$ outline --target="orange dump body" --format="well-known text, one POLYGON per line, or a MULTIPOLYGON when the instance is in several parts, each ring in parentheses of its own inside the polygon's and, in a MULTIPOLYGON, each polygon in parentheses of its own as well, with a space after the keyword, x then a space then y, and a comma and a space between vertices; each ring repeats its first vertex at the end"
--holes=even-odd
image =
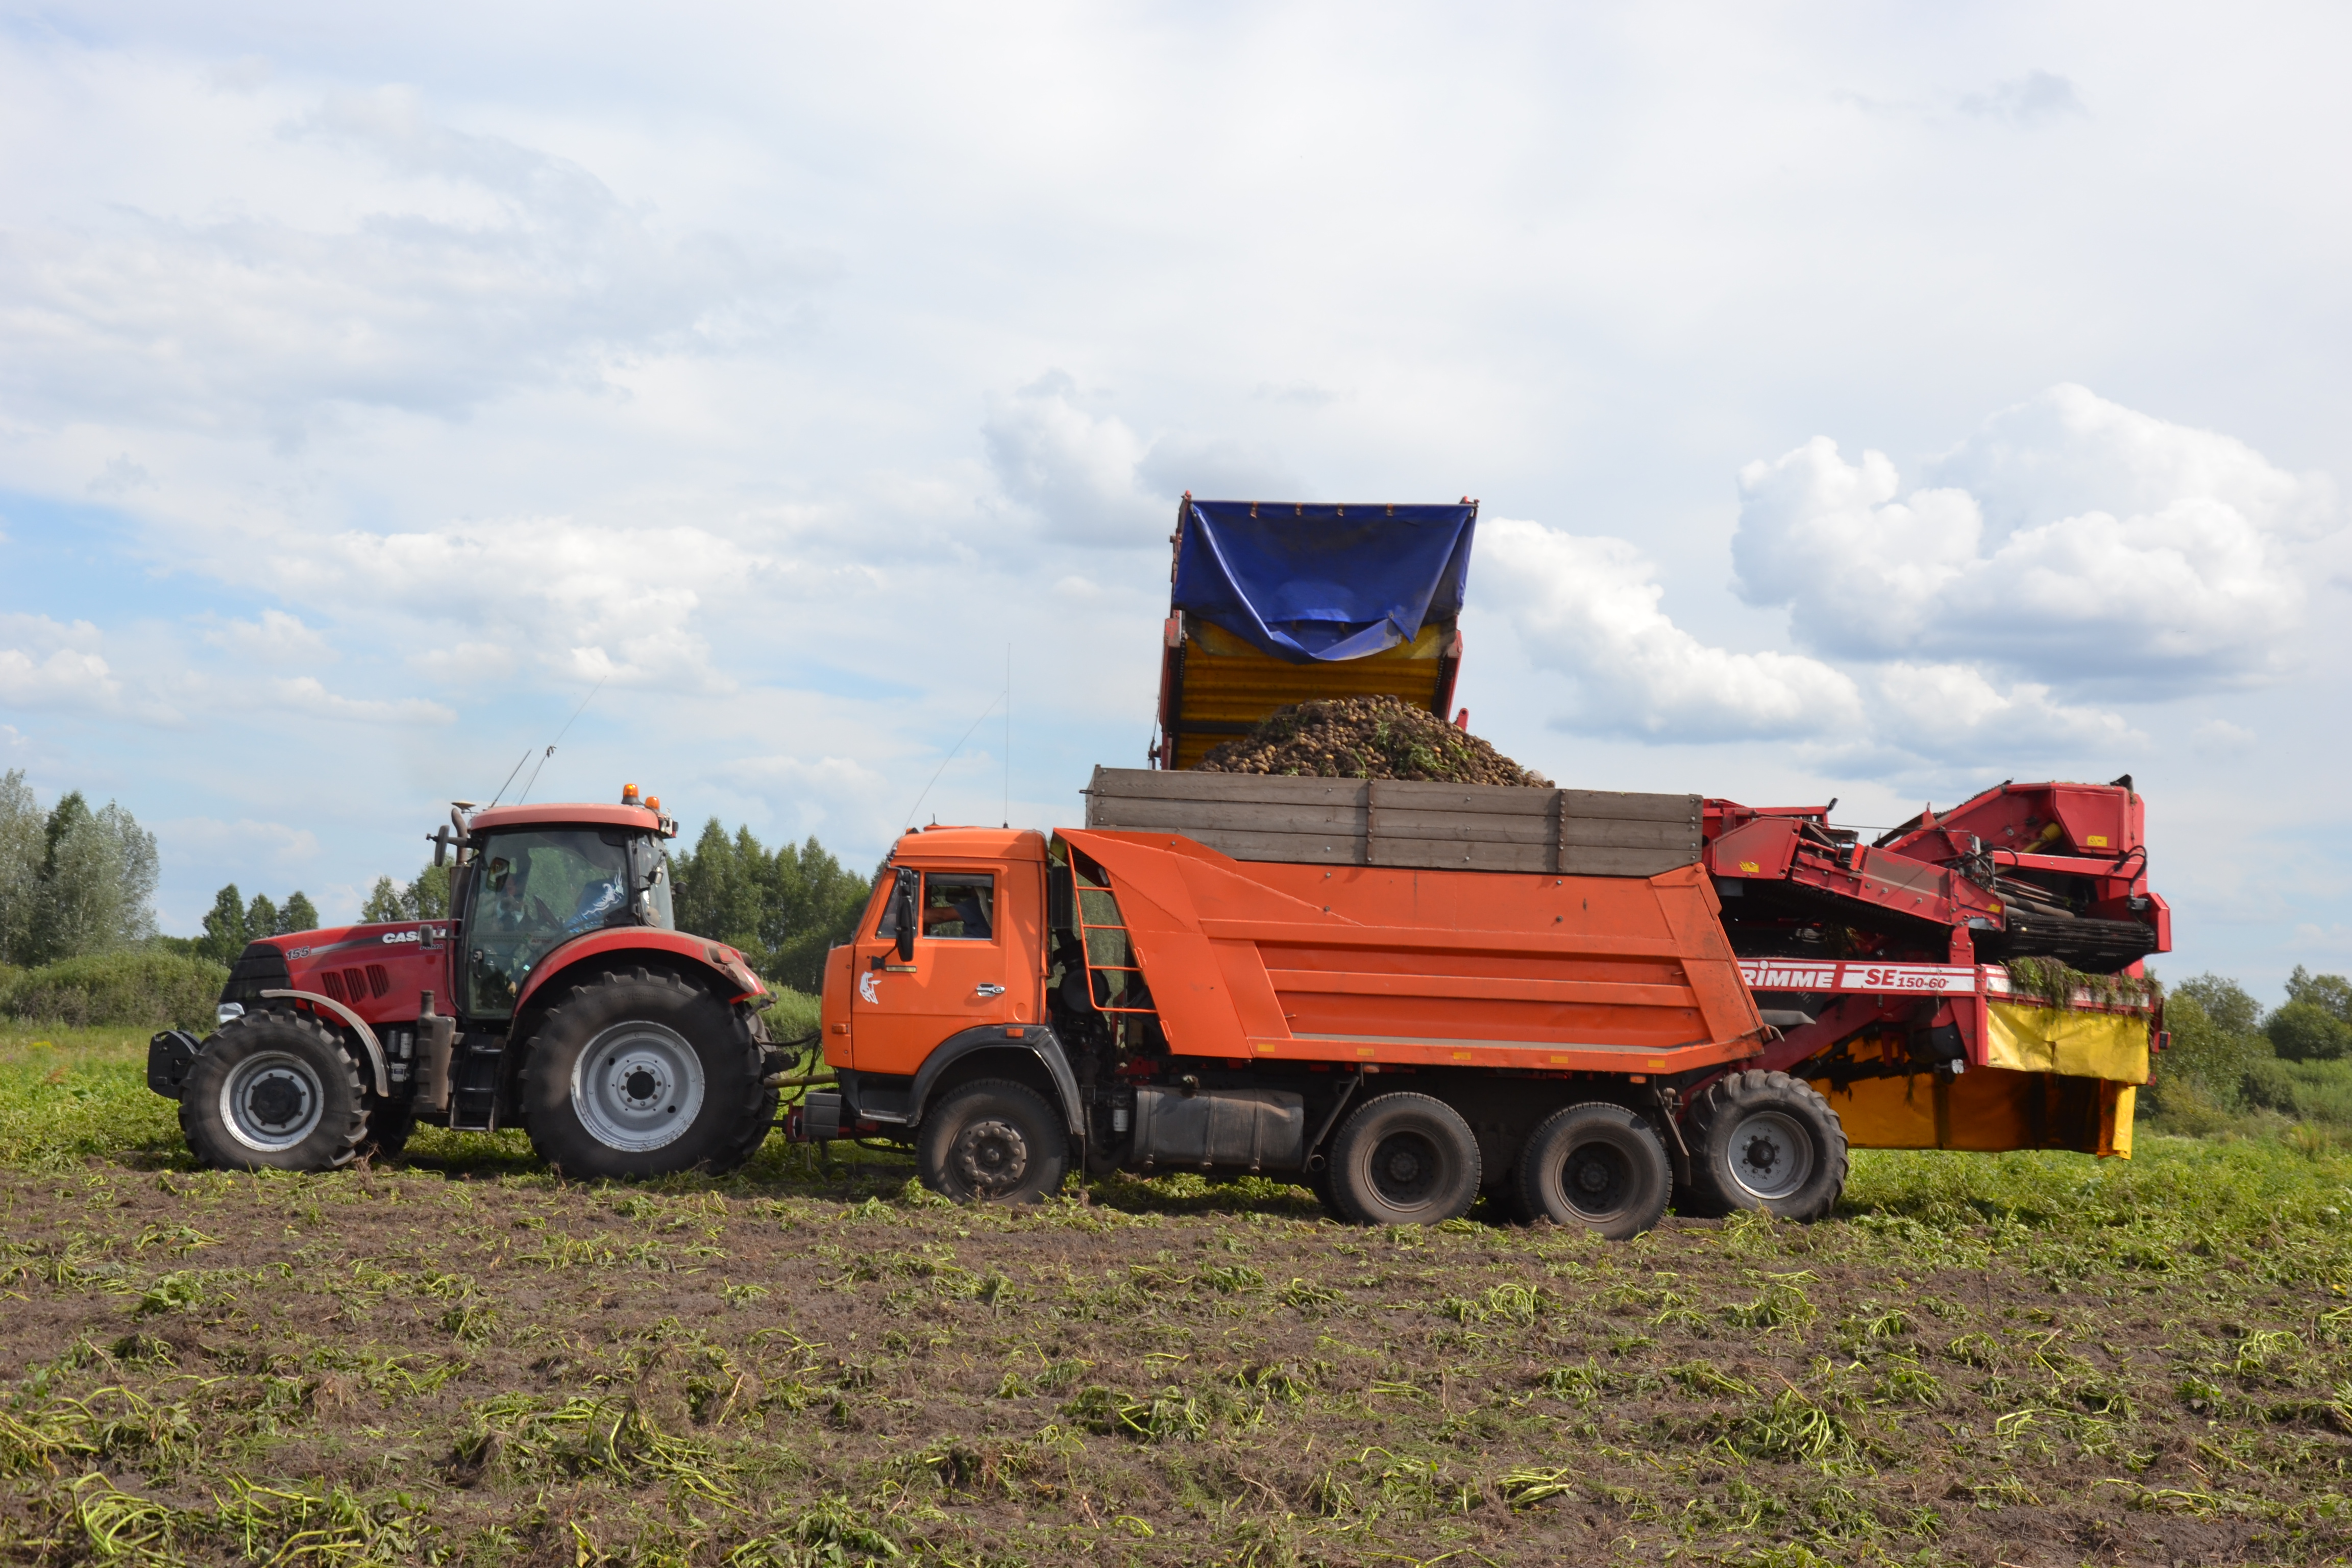
MULTIPOLYGON (((1128 831, 1063 830, 1057 837, 1098 869, 1173 1053, 1230 1059, 1337 1061, 1640 1074, 1674 1073, 1748 1057, 1760 1048, 1764 1029, 1718 919, 1719 907, 1704 869, 1693 864, 1648 879, 1240 862, 1182 837, 1128 831)), ((1117 941, 1089 942, 1089 952, 1117 951, 1117 941)))

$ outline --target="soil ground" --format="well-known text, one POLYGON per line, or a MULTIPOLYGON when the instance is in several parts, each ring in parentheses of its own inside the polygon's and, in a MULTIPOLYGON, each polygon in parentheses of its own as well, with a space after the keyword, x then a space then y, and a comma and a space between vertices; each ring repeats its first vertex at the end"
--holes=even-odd
POLYGON ((120 1054, 9 1053, 0 1043, 0 1557, 17 1562, 904 1563, 1887 1563, 2018 1564, 2336 1562, 2351 1551, 2352 1162, 2331 1146, 2152 1139, 2133 1164, 2068 1155, 1864 1154, 1840 1215, 1816 1226, 1677 1221, 1630 1245, 1469 1219, 1428 1231, 1342 1227, 1294 1186, 1115 1182, 1034 1208, 954 1208, 929 1196, 894 1154, 770 1148, 739 1177, 582 1187, 532 1170, 519 1138, 425 1135, 405 1164, 297 1178, 194 1172, 120 1054))

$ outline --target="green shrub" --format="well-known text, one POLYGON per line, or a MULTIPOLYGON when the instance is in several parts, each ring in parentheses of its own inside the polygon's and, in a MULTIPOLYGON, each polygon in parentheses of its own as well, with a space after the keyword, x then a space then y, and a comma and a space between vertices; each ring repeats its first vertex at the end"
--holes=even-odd
POLYGON ((2272 1058, 2270 1041, 2253 1029, 2260 1017, 2259 1008, 2233 984, 2204 975, 2174 988, 2166 1005, 2165 1022, 2172 1041, 2157 1059, 2150 1109, 2168 1116, 2179 1113, 2200 1117, 2209 1110, 2233 1110, 2243 1103, 2246 1076, 2255 1062, 2272 1058), (2209 1000, 2221 1008, 2221 1019, 2209 1009, 2209 1000))
POLYGON ((215 1002, 228 974, 225 965, 153 950, 132 950, 66 960, 34 969, 17 971, 0 981, 0 1015, 27 1021, 74 1026, 184 1027, 202 1031, 214 1025, 215 1002))
POLYGON ((2244 1078, 2244 1099, 2251 1104, 2280 1112, 2299 1121, 2352 1129, 2352 1059, 2288 1060, 2258 1058, 2250 1067, 2244 1078))
POLYGON ((2263 1029, 2278 1057, 2296 1061, 2334 1061, 2352 1055, 2352 1026, 2316 1002, 2298 1000, 2290 1002, 2270 1016, 2263 1029))

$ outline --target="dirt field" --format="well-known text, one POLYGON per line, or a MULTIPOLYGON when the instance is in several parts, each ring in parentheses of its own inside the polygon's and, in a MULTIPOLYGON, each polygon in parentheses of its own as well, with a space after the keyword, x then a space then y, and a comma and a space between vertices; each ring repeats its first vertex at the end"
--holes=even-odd
POLYGON ((637 1187, 566 1187, 528 1169, 511 1139, 430 1138, 407 1167, 268 1179, 189 1172, 103 1052, 83 1063, 17 1053, 0 1078, 9 1105, 0 1338, 0 1553, 14 1561, 814 1563, 1937 1563, 2039 1564, 2341 1561, 2352 1545, 2345 1464, 2352 1443, 2352 1163, 2330 1148, 2158 1141, 2131 1166, 2073 1156, 1865 1155, 1842 1216, 1815 1227, 1680 1223, 1628 1246, 1465 1221, 1434 1232, 1360 1231, 1328 1223, 1297 1188, 1118 1184, 1032 1211, 961 1210, 930 1200, 889 1157, 830 1167, 773 1142, 748 1176, 637 1187), (79 1142, 112 1124, 120 1146, 94 1156, 79 1142))

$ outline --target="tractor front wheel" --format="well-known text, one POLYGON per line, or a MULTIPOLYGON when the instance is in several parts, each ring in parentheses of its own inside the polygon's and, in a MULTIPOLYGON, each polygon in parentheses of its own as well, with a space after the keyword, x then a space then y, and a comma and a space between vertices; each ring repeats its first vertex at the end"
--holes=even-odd
POLYGON ((523 1119, 535 1151, 560 1173, 573 1179, 654 1176, 698 1169, 714 1173, 734 1167, 756 1149, 744 1124, 762 1109, 761 1053, 744 1024, 724 1000, 670 973, 642 969, 575 985, 544 1017, 526 1048, 522 1082, 523 1119))
POLYGON ((197 1056, 182 1088, 180 1121, 187 1144, 199 1161, 215 1169, 320 1171, 352 1162, 368 1129, 367 1108, 356 1064, 327 1025, 301 1014, 272 1010, 247 1014, 225 1025, 197 1056))

